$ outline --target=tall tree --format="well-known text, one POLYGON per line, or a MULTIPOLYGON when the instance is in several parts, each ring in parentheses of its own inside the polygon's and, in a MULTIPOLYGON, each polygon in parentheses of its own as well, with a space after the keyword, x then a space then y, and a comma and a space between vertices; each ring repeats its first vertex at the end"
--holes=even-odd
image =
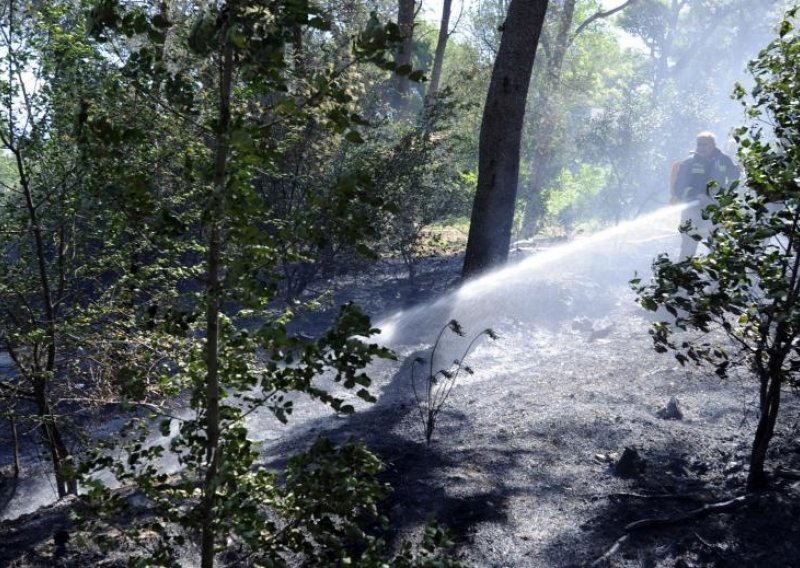
POLYGON ((531 177, 525 196, 526 201, 522 223, 521 233, 524 238, 532 236, 538 220, 542 214, 541 195, 546 185, 559 171, 556 159, 563 137, 563 111, 557 103, 563 90, 563 81, 562 77, 567 51, 582 32, 595 22, 609 17, 623 10, 637 0, 628 0, 609 10, 599 10, 581 22, 572 32, 575 16, 576 0, 564 0, 555 12, 555 30, 542 43, 546 53, 543 77, 538 89, 533 109, 534 122, 533 127, 534 137, 531 158, 531 177))
POLYGON ((3 120, 0 124, 0 151, 11 160, 12 168, 1 180, 0 247, 0 347, 10 354, 16 369, 16 376, 0 378, 0 396, 12 399, 10 406, 32 404, 34 409, 27 417, 39 430, 41 442, 52 462, 56 491, 60 497, 77 492, 68 441, 63 434, 64 422, 56 407, 57 391, 62 393, 66 371, 64 357, 68 342, 65 337, 65 321, 74 303, 73 277, 86 241, 76 242, 74 231, 76 225, 92 216, 87 208, 77 214, 76 188, 80 183, 80 167, 74 143, 79 124, 73 124, 72 116, 78 116, 77 102, 91 78, 77 70, 76 62, 93 58, 82 41, 63 31, 62 23, 75 15, 68 4, 51 2, 46 13, 27 0, 11 0, 0 7, 0 50, 5 58, 0 81, 3 120))
POLYGON ((642 169, 639 186, 648 187, 648 181, 668 170, 670 161, 684 156, 696 133, 702 130, 717 129, 717 136, 727 136, 728 129, 739 120, 739 110, 728 96, 735 82, 740 80, 745 65, 769 39, 773 27, 791 1, 781 0, 706 0, 702 2, 689 2, 685 0, 638 0, 634 9, 626 10, 617 21, 624 30, 642 40, 647 50, 647 60, 641 69, 644 81, 637 88, 642 95, 649 94, 649 107, 644 110, 651 139, 640 144, 644 151, 654 149, 656 155, 641 159, 642 169))
POLYGON ((452 0, 443 0, 442 7, 442 12, 435 51, 433 64, 431 70, 427 92, 427 97, 434 97, 438 91, 447 43, 450 34, 449 30, 452 0))
MULTIPOLYGON (((325 196, 313 195, 287 214, 262 186, 272 178, 301 181, 288 166, 295 165, 294 143, 312 129, 331 132, 331 144, 360 143, 364 119, 359 116, 345 73, 355 65, 377 63, 384 72, 395 68, 389 57, 398 37, 395 25, 384 26, 373 16, 351 47, 349 56, 335 65, 317 65, 309 58, 300 77, 293 75, 287 43, 298 45, 297 26, 309 40, 323 41, 331 24, 316 6, 302 1, 275 2, 267 11, 258 0, 228 0, 212 8, 164 18, 157 13, 158 0, 125 2, 110 13, 97 3, 94 34, 114 46, 104 52, 122 54, 126 86, 135 91, 164 78, 165 66, 151 57, 159 46, 172 67, 159 106, 181 116, 198 142, 190 156, 191 166, 181 180, 190 193, 183 206, 197 213, 192 226, 172 231, 152 230, 150 236, 191 243, 194 254, 160 258, 158 268, 182 274, 184 280, 173 288, 173 301, 142 306, 138 332, 154 345, 170 335, 180 347, 163 350, 171 365, 162 378, 166 388, 189 392, 193 419, 164 418, 162 433, 178 430, 168 447, 146 444, 148 425, 144 425, 126 446, 128 460, 115 463, 102 451, 93 465, 112 470, 119 480, 135 483, 150 499, 160 524, 181 527, 181 534, 164 531, 147 562, 174 565, 175 545, 187 530, 200 536, 200 566, 213 567, 221 538, 234 535, 247 545, 252 563, 273 565, 290 552, 303 553, 314 566, 343 563, 353 538, 363 537, 365 556, 377 552, 357 523, 371 515, 382 487, 374 477, 378 460, 362 448, 348 447, 339 452, 322 443, 289 468, 285 491, 271 472, 255 466, 258 455, 244 419, 259 408, 286 422, 293 404, 284 393, 301 391, 343 413, 354 411, 342 398, 317 383, 321 375, 369 401, 369 379, 362 369, 373 356, 389 356, 387 350, 360 340, 376 331, 354 306, 343 306, 334 327, 316 340, 292 335, 287 326, 302 304, 298 301, 284 311, 276 309, 282 263, 307 261, 327 238, 340 238, 354 248, 363 244, 372 227, 367 213, 382 206, 366 174, 342 170, 325 196), (175 452, 182 466, 175 483, 165 483, 158 458, 165 451, 175 452), (356 491, 341 484, 352 476, 365 480, 356 491), (337 471, 333 478, 318 479, 323 471, 337 471), (166 41, 164 27, 176 38, 174 44, 166 41), (348 497, 326 498, 346 489, 348 497), (138 36, 133 46, 126 39, 138 36)), ((158 195, 161 180, 149 178, 143 191, 158 195)))
POLYGON ((398 47, 395 59, 395 74, 393 80, 393 88, 391 92, 390 102, 394 108, 402 110, 407 106, 410 87, 409 75, 411 71, 415 9, 415 0, 398 0, 397 23, 400 33, 403 39, 398 47))
POLYGON ((548 4, 547 0, 512 0, 502 30, 502 37, 493 70, 485 105, 480 134, 478 183, 472 211, 466 254, 462 273, 464 277, 471 277, 507 260, 517 194, 521 137, 528 90, 539 37, 541 32, 548 4))
POLYGON ((538 90, 536 103, 533 108, 534 126, 533 152, 531 158, 531 178, 527 192, 522 227, 522 237, 532 236, 537 217, 541 214, 538 202, 546 181, 554 175, 553 158, 558 143, 557 136, 562 117, 551 102, 560 89, 562 68, 567 49, 572 40, 569 36, 574 16, 576 0, 565 0, 556 11, 556 28, 554 36, 547 42, 542 42, 546 53, 544 78, 538 90))

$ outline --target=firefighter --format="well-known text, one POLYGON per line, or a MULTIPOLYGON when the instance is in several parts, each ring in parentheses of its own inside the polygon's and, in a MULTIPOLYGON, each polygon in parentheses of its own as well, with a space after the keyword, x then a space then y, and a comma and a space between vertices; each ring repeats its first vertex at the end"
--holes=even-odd
MULTIPOLYGON (((719 187, 726 187, 739 178, 738 168, 731 159, 717 148, 714 134, 710 132, 702 132, 696 136, 696 149, 692 156, 681 162, 677 170, 673 187, 673 199, 689 204, 681 213, 681 225, 690 220, 693 231, 703 235, 711 231, 711 221, 702 218, 702 211, 713 202, 713 196, 719 187)), ((687 234, 682 234, 681 259, 690 258, 696 253, 697 242, 687 234)))

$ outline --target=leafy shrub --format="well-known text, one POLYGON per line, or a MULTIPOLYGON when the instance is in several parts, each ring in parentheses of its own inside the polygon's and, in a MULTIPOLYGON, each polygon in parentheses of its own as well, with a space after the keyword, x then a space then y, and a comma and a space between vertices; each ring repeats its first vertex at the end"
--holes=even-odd
POLYGON ((652 311, 663 309, 672 316, 673 322, 657 322, 651 331, 656 351, 673 351, 679 363, 709 363, 722 379, 735 367, 749 368, 757 382, 759 418, 752 446, 747 490, 762 489, 767 483, 765 467, 768 446, 775 430, 784 387, 800 383, 800 196, 797 173, 800 168, 800 83, 800 38, 795 30, 797 8, 790 10, 781 25, 778 37, 749 65, 755 81, 748 104, 744 88, 738 87, 735 95, 744 102, 751 124, 736 131, 735 137, 740 146, 740 162, 746 174, 746 188, 742 191, 736 183, 720 190, 716 201, 703 212, 715 224, 710 236, 693 235, 707 246, 709 254, 674 262, 665 254, 655 259, 653 281, 646 285, 633 280, 641 305, 652 311), (675 335, 677 331, 701 331, 698 336, 675 335), (720 336, 730 339, 729 347, 721 344, 720 336))

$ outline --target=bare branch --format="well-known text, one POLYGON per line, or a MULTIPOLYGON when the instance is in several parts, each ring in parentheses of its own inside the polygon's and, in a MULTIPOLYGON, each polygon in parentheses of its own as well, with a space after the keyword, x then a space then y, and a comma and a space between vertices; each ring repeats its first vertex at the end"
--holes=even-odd
POLYGON ((609 17, 634 3, 637 0, 626 0, 624 3, 617 7, 606 11, 599 11, 589 17, 577 27, 570 40, 570 43, 587 27, 595 21, 609 17))
POLYGON ((601 566, 614 555, 627 540, 629 540, 630 536, 629 534, 625 534, 615 541, 611 547, 601 556, 594 561, 590 566, 590 568, 595 568, 601 566))
POLYGON ((16 385, 10 385, 0 381, 0 396, 6 396, 16 398, 22 398, 30 400, 34 400, 34 394, 32 391, 26 390, 20 388, 16 385))
POLYGON ((448 38, 454 34, 458 28, 462 18, 464 14, 464 2, 462 1, 460 5, 459 11, 454 23, 447 33, 448 38))
POLYGON ((683 54, 676 55, 676 62, 670 70, 674 73, 678 73, 699 54, 703 52, 703 47, 709 43, 714 37, 716 31, 729 15, 733 13, 734 6, 732 5, 720 10, 713 14, 709 27, 702 33, 697 35, 693 41, 683 54))
POLYGON ((660 528, 684 524, 689 521, 700 519, 715 513, 729 512, 739 508, 755 500, 758 497, 752 494, 747 494, 723 502, 708 504, 684 514, 673 517, 655 518, 647 518, 627 524, 624 529, 626 533, 653 528, 660 528))

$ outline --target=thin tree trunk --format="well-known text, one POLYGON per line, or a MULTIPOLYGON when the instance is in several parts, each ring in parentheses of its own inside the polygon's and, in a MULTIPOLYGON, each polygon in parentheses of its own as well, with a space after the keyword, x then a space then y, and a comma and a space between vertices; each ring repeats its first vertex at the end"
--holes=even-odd
MULTIPOLYGON (((34 361, 31 368, 34 396, 44 441, 50 451, 59 497, 63 497, 69 493, 77 493, 77 484, 75 480, 68 481, 65 466, 69 453, 59 431, 50 407, 49 396, 49 380, 54 376, 56 368, 56 311, 48 268, 48 260, 42 228, 37 206, 34 201, 30 180, 20 147, 17 142, 15 132, 16 127, 12 105, 9 98, 8 107, 8 137, 4 141, 8 150, 13 154, 23 195, 38 275, 44 318, 45 338, 43 342, 45 347, 45 360, 43 366, 38 353, 38 349, 34 349, 34 361)), ((12 85, 15 77, 15 60, 12 40, 9 44, 8 62, 9 84, 12 85)), ((15 33, 15 4, 12 0, 8 5, 8 33, 12 38, 15 33)), ((32 110, 27 108, 29 118, 32 118, 32 110)))
POLYGON ((521 232, 523 237, 529 237, 533 235, 538 221, 541 216, 541 196, 546 184, 556 174, 555 159, 557 149, 561 143, 557 133, 562 119, 560 109, 555 108, 553 100, 560 89, 563 64, 568 46, 571 42, 569 32, 573 22, 576 0, 565 0, 559 14, 558 27, 552 51, 546 65, 545 80, 539 90, 536 108, 538 117, 531 163, 532 168, 531 181, 528 191, 521 232))
POLYGON ((68 481, 64 468, 69 453, 59 431, 50 407, 49 396, 49 380, 55 374, 56 360, 56 316, 48 270, 47 254, 40 220, 21 153, 18 148, 11 148, 15 156, 33 241, 41 295, 45 319, 46 342, 45 347, 45 360, 43 366, 36 362, 33 368, 33 383, 34 395, 44 440, 50 450, 59 498, 77 492, 77 485, 75 481, 68 481))
MULTIPOLYGON (((221 252, 221 237, 220 218, 222 214, 228 159, 230 120, 230 102, 233 78, 233 45, 227 41, 224 46, 219 72, 220 101, 216 135, 214 185, 210 205, 209 247, 207 255, 206 326, 206 421, 207 467, 204 483, 203 517, 201 523, 201 568, 214 568, 215 546, 214 509, 216 504, 217 476, 223 458, 219 442, 220 430, 219 339, 219 328, 221 285, 220 278, 221 252)), ((229 18, 233 20, 235 16, 231 14, 229 18)), ((235 8, 230 6, 232 13, 235 8)))
MULTIPOLYGON (((782 387, 784 374, 784 364, 792 351, 795 339, 786 321, 779 321, 776 325, 772 345, 762 344, 759 350, 765 347, 768 354, 767 365, 763 366, 761 358, 756 358, 756 369, 760 384, 759 398, 760 406, 760 416, 753 443, 747 485, 747 491, 755 491, 765 488, 767 484, 765 465, 768 447, 773 435, 780 408, 782 387)), ((788 280, 789 298, 796 298, 800 289, 800 257, 795 250, 791 250, 792 262, 782 265, 782 277, 788 280)), ((793 222, 793 228, 789 236, 789 242, 794 244, 800 219, 796 213, 793 222)), ((786 313, 792 313, 795 307, 791 299, 785 307, 786 313)))
POLYGON ((20 477, 21 473, 21 467, 20 450, 19 439, 15 415, 13 413, 9 418, 11 430, 13 458, 13 473, 15 479, 20 477))
POLYGON ((527 95, 538 42, 548 4, 547 0, 511 0, 498 53, 493 70, 482 121, 479 144, 479 165, 478 182, 472 213, 466 254, 462 273, 465 278, 474 276, 507 260, 516 201, 519 172, 520 145, 527 95))
MULTIPOLYGON (((747 485, 747 491, 755 491, 765 488, 767 484, 765 465, 768 447, 773 435, 780 407, 783 365, 791 349, 790 333, 785 322, 779 322, 776 327, 773 344, 768 350, 768 359, 767 366, 758 366, 758 376, 760 380, 759 402, 760 406, 760 415, 752 447, 747 485)), ((793 272, 796 276, 800 257, 797 257, 793 272)), ((794 281, 790 287, 795 288, 794 281)))
POLYGON ((443 0, 442 10, 442 14, 432 68, 429 80, 427 95, 429 99, 434 97, 439 89, 444 57, 449 36, 449 23, 451 11, 452 0, 443 0))
POLYGON ((747 491, 756 491, 767 487, 767 479, 765 471, 765 465, 768 447, 773 435, 781 400, 780 380, 776 378, 768 378, 766 382, 765 396, 761 402, 761 413, 754 439, 751 453, 750 466, 747 482, 747 491))
POLYGON ((295 25, 292 30, 293 60, 295 76, 296 79, 305 79, 307 73, 304 49, 303 28, 299 25, 295 25))
MULTIPOLYGON (((410 67, 412 59, 413 41, 413 29, 415 0, 398 0, 398 24, 400 32, 404 38, 395 58, 395 63, 396 67, 410 67)), ((393 108, 402 111, 407 108, 408 96, 410 85, 407 72, 403 74, 395 74, 393 83, 394 83, 390 98, 390 103, 393 108)))

